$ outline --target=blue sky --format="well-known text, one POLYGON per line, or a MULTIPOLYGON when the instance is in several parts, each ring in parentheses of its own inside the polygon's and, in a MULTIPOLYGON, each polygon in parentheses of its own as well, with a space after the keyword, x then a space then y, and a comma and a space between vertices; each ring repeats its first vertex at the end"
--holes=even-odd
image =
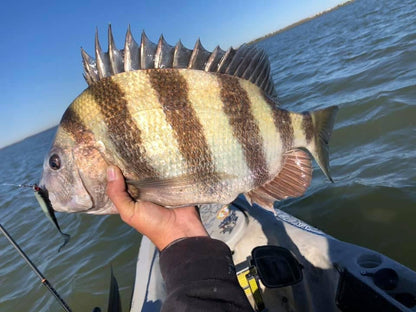
POLYGON ((57 124, 66 108, 86 87, 82 74, 80 47, 84 48, 89 54, 93 56, 95 29, 99 30, 101 45, 104 49, 107 45, 107 25, 111 23, 115 40, 118 48, 122 48, 127 27, 131 25, 133 35, 139 42, 141 31, 145 30, 151 41, 157 41, 162 32, 168 43, 174 45, 180 38, 187 48, 192 48, 198 37, 206 49, 213 49, 218 43, 224 50, 231 46, 236 47, 245 42, 282 28, 295 22, 337 5, 344 0, 267 0, 221 1, 217 0, 205 1, 137 1, 78 1, 39 1, 11 1, 3 5, 0 14, 0 110, 0 147, 4 146, 57 124))

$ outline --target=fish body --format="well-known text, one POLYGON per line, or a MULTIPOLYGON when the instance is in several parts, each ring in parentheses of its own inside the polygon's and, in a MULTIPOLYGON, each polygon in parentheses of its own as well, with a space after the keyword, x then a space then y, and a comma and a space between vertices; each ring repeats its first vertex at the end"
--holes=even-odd
MULTIPOLYGON (((117 58, 113 56, 117 51, 125 57, 135 51, 128 31, 126 38, 126 48, 121 52, 115 49, 110 35, 108 55, 96 49, 97 62, 84 55, 85 77, 90 86, 76 98, 63 115, 52 147, 45 160, 44 170, 40 184, 48 191, 52 205, 57 211, 105 214, 118 212, 105 194, 107 165, 119 166, 126 178, 129 192, 133 198, 153 202, 170 208, 207 203, 229 203, 242 193, 252 202, 271 208, 274 201, 303 194, 310 183, 312 168, 309 154, 313 156, 328 178, 328 143, 337 110, 336 106, 313 112, 295 113, 280 109, 275 99, 274 88, 270 88, 269 63, 264 61, 264 56, 251 48, 235 50, 226 70, 220 70, 230 53, 206 52, 198 44, 187 60, 196 64, 185 68, 174 66, 175 52, 167 66, 163 61, 169 53, 163 53, 164 40, 153 51, 153 67, 119 71, 117 58), (210 59, 216 70, 206 70, 210 59), (239 63, 230 69, 240 52, 239 63), (203 51, 205 61, 197 65, 203 51)), ((142 37, 141 52, 151 45, 144 45, 142 37)), ((181 60, 186 51, 182 50, 177 58, 181 60)), ((124 58, 124 64, 135 63, 124 58)))

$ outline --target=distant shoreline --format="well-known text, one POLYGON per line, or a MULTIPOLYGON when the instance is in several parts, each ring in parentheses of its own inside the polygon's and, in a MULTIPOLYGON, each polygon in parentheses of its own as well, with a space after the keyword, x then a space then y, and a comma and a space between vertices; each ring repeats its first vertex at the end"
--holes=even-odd
MULTIPOLYGON (((314 15, 303 19, 290 25, 260 37, 250 41, 246 44, 251 45, 275 35, 291 29, 295 27, 305 23, 316 18, 332 11, 334 11, 355 1, 356 0, 348 0, 332 8, 325 10, 314 15)), ((49 130, 57 126, 56 124, 55 126, 51 126, 44 129, 36 132, 36 133, 28 135, 14 142, 8 143, 7 142, 5 146, 0 146, 0 150, 1 150, 10 146, 21 142, 33 136, 37 135, 41 133, 49 130)))
POLYGON ((6 145, 0 146, 0 150, 2 150, 8 148, 13 145, 20 143, 30 138, 40 134, 44 132, 49 131, 58 126, 59 124, 52 126, 48 126, 48 127, 42 130, 36 130, 36 132, 32 134, 28 134, 28 135, 16 141, 10 143, 6 143, 6 145))
POLYGON ((295 27, 305 23, 316 18, 325 14, 336 10, 349 4, 350 4, 356 0, 349 0, 347 1, 342 3, 334 7, 318 13, 310 17, 305 18, 299 21, 280 29, 248 42, 249 43, 246 44, 251 45, 280 33, 291 29, 295 27))

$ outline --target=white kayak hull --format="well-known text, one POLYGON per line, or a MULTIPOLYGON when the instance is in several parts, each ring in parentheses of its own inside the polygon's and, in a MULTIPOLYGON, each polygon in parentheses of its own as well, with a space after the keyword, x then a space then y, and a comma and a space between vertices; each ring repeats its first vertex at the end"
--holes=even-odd
MULTIPOLYGON (((229 208, 219 212, 208 207, 201 207, 201 217, 211 237, 220 239, 227 243, 233 252, 233 258, 237 268, 244 267, 253 249, 258 246, 270 245, 283 247, 289 250, 302 266, 303 279, 295 285, 277 288, 266 288, 261 281, 256 281, 261 295, 260 300, 268 311, 318 311, 416 311, 416 306, 411 304, 416 295, 416 273, 403 265, 377 252, 338 240, 312 227, 282 211, 276 209, 276 216, 258 207, 252 207, 240 197, 229 208), (388 281, 380 282, 380 278, 391 279, 390 273, 398 277, 390 285, 388 281), (385 277, 379 273, 388 273, 385 277), (376 273, 378 280, 374 277, 376 273)), ((147 238, 143 237, 137 261, 136 276, 131 311, 159 312, 166 294, 159 266, 158 251, 147 238)), ((248 296, 255 306, 255 301, 252 296, 248 296)), ((250 289, 246 289, 246 293, 250 293, 250 289)))

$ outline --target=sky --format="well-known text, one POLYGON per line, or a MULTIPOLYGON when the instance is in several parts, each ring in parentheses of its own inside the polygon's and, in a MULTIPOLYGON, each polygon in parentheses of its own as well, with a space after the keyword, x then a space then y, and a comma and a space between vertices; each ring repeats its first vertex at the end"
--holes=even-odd
POLYGON ((106 0, 94 1, 79 0, 65 1, 60 0, 50 1, 18 1, 3 3, 0 16, 0 148, 58 124, 66 108, 87 86, 82 75, 81 46, 94 57, 94 36, 97 28, 103 50, 107 50, 107 26, 111 24, 115 41, 118 48, 123 49, 126 29, 130 25, 134 37, 139 43, 141 31, 145 31, 150 40, 156 42, 162 33, 169 44, 174 45, 180 38, 185 47, 192 48, 199 37, 205 49, 211 50, 219 44, 224 51, 231 46, 235 47, 328 9, 336 6, 346 0, 254 0, 166 1, 157 0, 149 1, 110 1, 106 0))

